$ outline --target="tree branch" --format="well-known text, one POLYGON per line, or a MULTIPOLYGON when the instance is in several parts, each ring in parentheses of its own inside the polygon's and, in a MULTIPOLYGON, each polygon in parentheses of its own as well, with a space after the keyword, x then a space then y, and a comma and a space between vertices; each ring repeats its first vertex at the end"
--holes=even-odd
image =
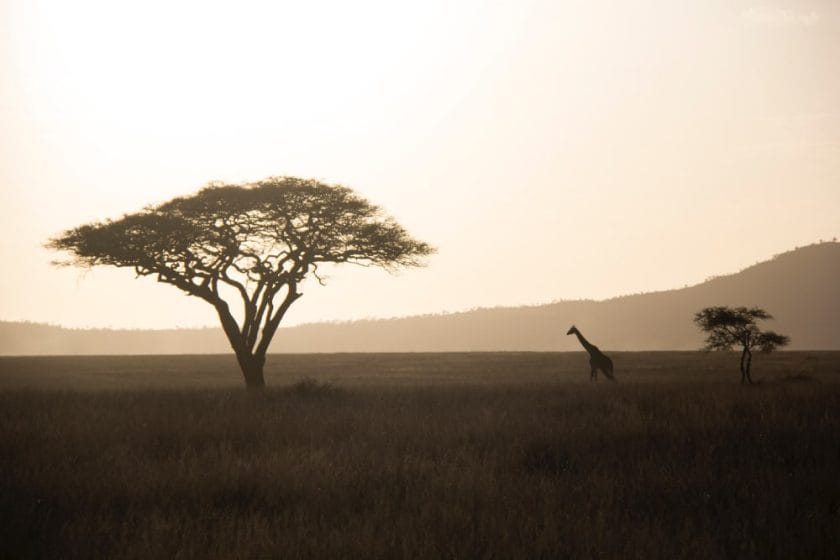
POLYGON ((297 292, 297 283, 293 281, 287 284, 287 294, 281 305, 275 310, 273 314, 266 317, 266 322, 259 344, 254 353, 257 356, 264 357, 267 351, 273 337, 283 317, 291 305, 295 301, 303 295, 297 292))

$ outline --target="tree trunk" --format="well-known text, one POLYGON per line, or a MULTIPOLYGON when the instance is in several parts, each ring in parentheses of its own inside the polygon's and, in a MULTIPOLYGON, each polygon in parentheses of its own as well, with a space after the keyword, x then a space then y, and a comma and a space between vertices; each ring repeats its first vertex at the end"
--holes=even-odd
POLYGON ((747 347, 746 351, 746 363, 745 367, 746 377, 750 385, 754 383, 751 377, 751 372, 750 374, 751 366, 751 361, 752 355, 751 351, 747 347))
POLYGON ((237 354, 237 359, 243 374, 246 386, 249 389, 262 390, 265 386, 264 374, 263 374, 265 359, 247 354, 237 354))
POLYGON ((750 385, 754 384, 750 374, 752 353, 748 346, 744 346, 740 362, 741 380, 741 384, 749 383, 750 385))
POLYGON ((748 350, 746 346, 744 346, 740 361, 741 383, 743 386, 745 383, 747 378, 746 361, 747 354, 748 350))
POLYGON ((234 351, 248 389, 262 390, 265 386, 263 371, 265 360, 265 354, 258 351, 255 356, 247 348, 244 336, 240 331, 236 322, 230 313, 226 302, 219 300, 214 303, 224 331, 234 351))

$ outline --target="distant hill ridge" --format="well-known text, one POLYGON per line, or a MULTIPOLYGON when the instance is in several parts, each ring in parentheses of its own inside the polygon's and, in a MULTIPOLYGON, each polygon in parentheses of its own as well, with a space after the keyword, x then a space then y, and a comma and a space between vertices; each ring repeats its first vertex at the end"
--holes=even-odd
MULTIPOLYGON (((488 308, 448 314, 310 324, 280 329, 270 349, 274 352, 410 352, 455 351, 564 351, 580 349, 576 341, 564 335, 569 325, 576 324, 586 336, 605 350, 671 350, 698 349, 703 339, 691 320, 694 312, 708 305, 739 305, 764 307, 776 317, 768 326, 792 337, 791 349, 840 349, 840 243, 832 241, 811 245, 783 253, 731 275, 714 277, 700 284, 673 290, 622 296, 600 301, 587 300, 563 301, 537 306, 488 308)), ((0 355, 228 353, 230 348, 220 328, 155 330, 70 329, 34 323, 0 322, 0 355)))

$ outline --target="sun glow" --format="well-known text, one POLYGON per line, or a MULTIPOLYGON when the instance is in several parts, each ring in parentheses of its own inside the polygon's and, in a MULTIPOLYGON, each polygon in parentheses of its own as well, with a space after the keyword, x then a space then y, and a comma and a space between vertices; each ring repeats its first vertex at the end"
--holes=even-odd
POLYGON ((213 324, 214 320, 179 296, 105 269, 78 280, 78 273, 51 270, 41 244, 60 230, 93 220, 113 217, 193 191, 210 180, 249 181, 280 173, 346 184, 385 209, 416 235, 441 249, 429 268, 395 278, 353 270, 334 270, 332 285, 295 308, 291 321, 394 315, 580 297, 606 297, 622 293, 678 286, 742 267, 793 246, 835 236, 840 158, 837 151, 840 80, 833 71, 838 13, 825 6, 788 10, 751 10, 725 2, 615 2, 479 1, 147 2, 9 0, 0 6, 2 80, 0 84, 0 204, 4 208, 5 257, 38 274, 0 278, 3 318, 49 320, 69 324, 213 324), (758 209, 709 233, 708 218, 731 205, 758 209), (766 232, 747 245, 727 242, 759 230, 766 232), (793 196, 792 185, 807 189, 808 196, 793 196), (130 308, 113 315, 114 299, 130 308), (45 299, 29 301, 33 289, 45 299))

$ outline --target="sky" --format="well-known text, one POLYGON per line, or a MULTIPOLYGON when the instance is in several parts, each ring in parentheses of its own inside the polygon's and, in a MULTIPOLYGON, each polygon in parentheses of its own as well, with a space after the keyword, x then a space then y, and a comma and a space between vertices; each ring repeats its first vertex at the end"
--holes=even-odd
POLYGON ((624 1, 479 0, 262 2, 63 0, 0 0, 0 260, 0 320, 28 320, 77 327, 168 328, 217 324, 208 304, 124 269, 55 268, 44 241, 70 227, 122 215, 197 190, 210 181, 246 182, 274 175, 292 175, 347 185, 383 208, 415 236, 439 248, 426 267, 396 273, 350 266, 330 268, 326 286, 310 283, 287 316, 287 324, 432 313, 583 298, 597 299, 695 284, 713 275, 735 272, 775 254, 840 234, 840 3, 832 1, 744 2, 738 0, 624 1))

